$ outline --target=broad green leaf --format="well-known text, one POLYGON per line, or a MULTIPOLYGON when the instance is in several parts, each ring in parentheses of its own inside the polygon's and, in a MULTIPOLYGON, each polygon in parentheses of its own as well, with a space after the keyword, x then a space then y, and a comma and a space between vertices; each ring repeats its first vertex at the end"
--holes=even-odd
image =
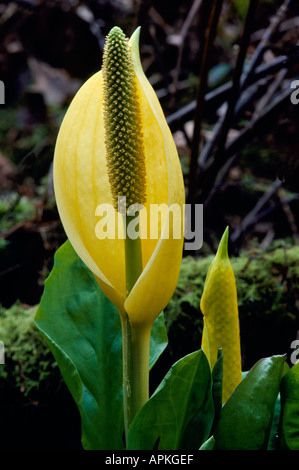
POLYGON ((78 407, 81 416, 82 428, 82 443, 85 449, 119 449, 123 448, 120 431, 123 427, 122 420, 122 382, 121 349, 122 345, 119 315, 116 309, 101 292, 92 274, 79 259, 68 241, 58 251, 55 256, 54 268, 46 281, 44 293, 35 318, 35 323, 48 341, 49 346, 60 368, 63 377, 78 407), (105 425, 106 433, 102 432, 105 425))
POLYGON ((285 361, 285 356, 273 356, 261 360, 255 364, 242 381, 222 408, 220 418, 214 432, 215 442, 215 449, 226 450, 265 450, 267 447, 272 421, 274 409, 279 390, 282 372, 285 361))
POLYGON ((209 436, 214 416, 211 373, 208 361, 203 351, 201 350, 186 356, 174 364, 150 399, 145 404, 134 419, 128 434, 128 450, 149 450, 153 449, 164 450, 197 449, 209 436))
MULTIPOLYGON (((81 416, 82 436, 82 444, 85 449, 95 449, 112 450, 123 449, 123 405, 122 382, 122 343, 121 326, 118 312, 112 303, 104 296, 91 272, 79 258, 68 241, 56 252, 53 269, 45 284, 44 293, 35 318, 36 325, 46 339, 59 367, 63 377, 78 407, 81 416)), ((152 366, 165 348, 167 343, 163 317, 161 313, 153 327, 152 333, 150 366, 152 366)))
POLYGON ((283 378, 281 384, 281 401, 282 409, 281 444, 283 448, 294 450, 299 450, 299 362, 297 362, 288 372, 283 378))

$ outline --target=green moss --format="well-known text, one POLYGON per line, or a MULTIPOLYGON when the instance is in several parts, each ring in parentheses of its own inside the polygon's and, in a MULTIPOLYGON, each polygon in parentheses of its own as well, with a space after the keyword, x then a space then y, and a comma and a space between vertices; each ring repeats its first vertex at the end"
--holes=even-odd
POLYGON ((6 195, 0 196, 0 212, 1 230, 7 230, 13 227, 20 222, 31 220, 36 216, 37 209, 36 208, 33 200, 25 196, 20 197, 15 193, 10 193, 6 195))
POLYGON ((13 390, 20 393, 24 396, 33 398, 35 394, 42 384, 52 373, 56 366, 54 359, 47 346, 33 322, 36 310, 36 307, 25 308, 19 304, 16 304, 7 310, 0 306, 0 339, 4 344, 4 364, 0 364, 0 393, 2 396, 7 395, 13 390))

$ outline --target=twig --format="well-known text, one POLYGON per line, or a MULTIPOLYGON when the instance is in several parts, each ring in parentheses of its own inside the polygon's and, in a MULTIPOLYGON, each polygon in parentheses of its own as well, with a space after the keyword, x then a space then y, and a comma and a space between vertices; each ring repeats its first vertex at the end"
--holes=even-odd
POLYGON ((250 142, 253 136, 258 133, 259 129, 263 130, 264 135, 272 124, 273 120, 290 99, 291 89, 287 87, 274 99, 257 115, 240 131, 238 135, 227 144, 224 150, 225 156, 225 162, 217 177, 217 183, 213 185, 204 203, 208 205, 213 196, 221 184, 229 170, 229 169, 238 157, 239 155, 238 151, 243 148, 246 143, 250 142))
POLYGON ((256 223, 257 217, 258 214, 265 205, 273 196, 281 186, 283 183, 283 181, 276 179, 275 181, 268 190, 259 200, 255 206, 247 215, 242 221, 241 225, 232 233, 231 238, 232 242, 236 243, 248 228, 256 223))
POLYGON ((177 62, 175 68, 173 72, 173 94, 175 94, 178 88, 179 70, 180 72, 185 41, 187 34, 193 20, 202 4, 202 0, 194 0, 194 1, 185 20, 181 29, 180 36, 180 42, 178 50, 178 55, 177 62))
MULTIPOLYGON (((200 160, 201 176, 199 173, 199 186, 201 186, 201 181, 205 181, 205 187, 202 191, 202 199, 207 198, 212 188, 213 182, 216 177, 217 173, 223 164, 226 152, 223 151, 227 134, 232 121, 234 117, 232 110, 237 106, 237 102, 234 103, 235 93, 231 92, 233 97, 232 102, 228 101, 228 107, 226 112, 214 128, 213 136, 205 146, 200 156, 200 160), (214 159, 214 162, 207 165, 207 160, 214 159)), ((267 29, 248 67, 248 71, 239 76, 236 73, 236 78, 235 91, 238 87, 239 94, 249 83, 257 66, 261 59, 265 49, 278 26, 281 20, 284 16, 292 0, 285 0, 276 15, 267 29)), ((243 48, 249 39, 249 32, 251 17, 257 2, 251 2, 249 5, 246 21, 248 29, 245 35, 246 24, 245 23, 243 48)), ((240 56, 240 65, 245 57, 240 56)), ((242 53, 242 45, 239 53, 242 53)), ((232 88, 235 86, 232 83, 232 88)))
POLYGON ((285 69, 280 70, 275 79, 270 86, 269 86, 267 91, 257 104, 255 108, 254 112, 252 116, 252 119, 256 119, 262 111, 269 103, 273 98, 275 94, 285 77, 287 72, 287 69, 283 68, 285 69))
POLYGON ((264 133, 266 129, 270 126, 274 118, 281 110, 288 101, 289 101, 291 92, 292 91, 288 85, 270 104, 253 120, 239 132, 238 136, 231 140, 225 149, 226 158, 227 158, 237 152, 244 144, 244 143, 249 141, 251 136, 260 128, 262 128, 264 133))
MULTIPOLYGON (((260 79, 271 75, 279 71, 282 67, 287 68, 294 63, 298 61, 298 54, 292 54, 288 56, 284 55, 274 59, 271 63, 258 66, 248 82, 248 86, 256 82, 260 79)), ((227 98, 232 86, 232 82, 228 82, 209 92, 205 95, 204 102, 204 115, 208 114, 210 110, 220 106, 227 98)), ((168 124, 173 127, 179 127, 180 123, 184 122, 192 116, 194 112, 196 104, 196 100, 193 101, 172 113, 167 118, 168 124)), ((237 102, 236 109, 239 107, 237 102)))
POLYGON ((251 60, 247 71, 244 75, 242 82, 242 89, 244 89, 247 85, 258 64, 261 62, 263 55, 270 42, 273 35, 279 26, 281 22, 285 16, 288 9, 292 1, 293 0, 285 0, 280 7, 277 12, 275 16, 270 23, 264 34, 255 51, 251 60))
MULTIPOLYGON (((257 214, 256 220, 256 224, 259 220, 262 220, 279 207, 285 208, 283 207, 285 207, 291 203, 298 200, 299 199, 299 195, 295 194, 297 195, 291 196, 283 200, 280 200, 276 203, 265 209, 257 214)), ((279 188, 277 192, 277 196, 279 197, 279 192, 281 188, 279 188)))
POLYGON ((266 77, 259 80, 245 90, 240 97, 236 105, 234 115, 234 121, 236 122, 242 114, 244 112, 249 108, 250 110, 251 105, 257 100, 261 99, 266 94, 270 86, 273 81, 273 77, 274 76, 270 75, 266 77))
POLYGON ((214 0, 208 26, 206 32, 206 37, 202 60, 198 86, 194 119, 194 127, 191 151, 189 171, 188 194, 189 203, 193 200, 195 191, 197 168, 198 170, 198 158, 201 135, 201 129, 203 113, 203 107, 207 84, 207 80, 209 68, 211 51, 215 36, 218 22, 222 6, 223 0, 214 0))
POLYGON ((286 216, 288 223, 292 233, 293 239, 295 243, 297 242, 299 237, 297 223, 296 225, 296 220, 292 211, 290 207, 290 202, 291 202, 295 199, 299 199, 299 195, 292 196, 291 198, 286 198, 285 196, 285 192, 283 188, 280 188, 277 193, 278 196, 282 205, 282 207, 286 216))
POLYGON ((212 138, 205 147, 200 157, 201 163, 204 166, 206 162, 211 156, 213 154, 214 161, 216 162, 214 172, 216 174, 223 159, 221 156, 226 139, 233 117, 236 104, 240 94, 240 82, 244 64, 250 39, 250 35, 257 5, 259 0, 251 0, 248 8, 239 53, 237 59, 230 95, 228 100, 226 112, 220 118, 214 130, 212 138))

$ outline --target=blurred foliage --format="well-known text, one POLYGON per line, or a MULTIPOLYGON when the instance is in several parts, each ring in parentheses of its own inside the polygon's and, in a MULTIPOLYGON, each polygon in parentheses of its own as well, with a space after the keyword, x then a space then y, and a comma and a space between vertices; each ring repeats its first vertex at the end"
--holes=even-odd
MULTIPOLYGON (((36 209, 32 200, 25 196, 19 197, 15 194, 13 198, 4 197, 0 198, 0 212, 1 224, 5 231, 6 230, 18 223, 24 221, 33 219, 36 213, 36 209)), ((5 246, 6 243, 2 244, 5 246)), ((2 240, 5 242, 5 239, 2 240)))
POLYGON ((45 380, 52 374, 56 364, 46 344, 34 325, 33 322, 36 311, 36 307, 26 308, 17 302, 9 309, 0 308, 0 337, 4 344, 5 364, 0 367, 0 393, 3 400, 10 396, 11 392, 14 396, 18 389, 20 396, 29 397, 32 399, 37 398, 37 391, 41 389, 45 380))

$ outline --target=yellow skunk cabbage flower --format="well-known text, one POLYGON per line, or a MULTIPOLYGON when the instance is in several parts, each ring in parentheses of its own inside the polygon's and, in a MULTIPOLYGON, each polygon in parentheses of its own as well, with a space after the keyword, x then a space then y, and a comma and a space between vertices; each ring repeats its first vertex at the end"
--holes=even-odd
POLYGON ((228 256, 228 227, 224 233, 221 240, 215 257, 209 269, 205 282, 204 290, 201 302, 201 310, 204 316, 204 324, 202 340, 202 347, 208 358, 212 370, 217 359, 218 349, 222 347, 223 357, 223 381, 222 400, 224 404, 241 381, 241 356, 239 322, 236 285, 234 274, 228 256))
POLYGON ((155 319, 168 303, 175 289, 180 269, 183 243, 183 221, 184 187, 182 173, 176 147, 155 93, 143 72, 139 55, 139 28, 128 42, 120 28, 114 27, 106 39, 102 70, 95 74, 83 85, 74 98, 63 120, 57 140, 54 159, 54 186, 58 210, 66 233, 74 249, 93 273, 106 296, 116 305, 121 315, 128 314, 131 325, 146 324, 151 326, 155 319), (140 213, 141 253, 142 259, 141 271, 129 292, 126 286, 126 267, 123 216, 128 206, 143 204, 140 213), (152 204, 162 207, 155 237, 150 237, 149 230, 154 223, 151 210, 152 204), (173 204, 180 208, 181 218, 169 216, 173 204), (99 229, 106 222, 106 238, 99 229), (122 197, 126 197, 126 205, 117 203, 122 197), (174 236, 174 232, 180 232, 181 236, 174 236))
POLYGON ((139 55, 139 28, 128 41, 120 28, 116 27, 109 32, 105 42, 102 70, 95 74, 83 85, 74 98, 63 120, 57 140, 54 158, 54 186, 57 205, 65 231, 75 251, 92 272, 105 295, 112 301, 119 311, 122 325, 123 351, 124 422, 126 436, 133 418, 149 396, 149 349, 151 328, 156 318, 168 303, 175 289, 180 269, 184 236, 184 186, 181 168, 175 144, 155 93, 143 72, 139 55))

